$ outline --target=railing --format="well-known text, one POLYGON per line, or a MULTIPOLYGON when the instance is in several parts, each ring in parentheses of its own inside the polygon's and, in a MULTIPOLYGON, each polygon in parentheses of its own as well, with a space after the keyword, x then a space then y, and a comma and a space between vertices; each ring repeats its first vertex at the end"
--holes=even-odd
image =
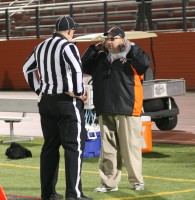
POLYGON ((10 18, 16 14, 17 13, 23 12, 24 8, 29 7, 27 6, 31 6, 31 4, 39 4, 39 0, 15 0, 9 4, 8 9, 7 8, 5 13, 6 15, 6 37, 8 40, 10 36, 11 22, 10 18), (12 11, 14 12, 10 12, 8 11, 12 9, 10 8, 15 8, 12 11))
MULTIPOLYGON (((120 26, 126 31, 134 30, 137 13, 137 5, 136 1, 124 0, 105 0, 93 1, 95 0, 87 1, 78 1, 63 3, 55 3, 47 4, 43 3, 32 5, 32 2, 40 2, 39 1, 28 1, 31 5, 19 6, 12 6, 0 8, 0 37, 3 39, 39 38, 48 38, 54 31, 54 26, 57 18, 62 15, 71 15, 80 25, 79 29, 75 32, 76 36, 107 31, 112 26, 120 26)), ((152 20, 154 28, 153 28, 152 32, 189 31, 195 31, 195 0, 152 0, 152 20)), ((147 30, 147 26, 143 26, 143 30, 147 30)), ((145 22, 144 16, 143 21, 145 22)))
POLYGON ((9 4, 9 9, 12 7, 14 7, 14 9, 15 11, 10 14, 9 17, 13 16, 15 14, 20 12, 24 10, 25 7, 31 6, 32 3, 40 4, 40 1, 38 0, 31 0, 25 1, 21 0, 23 1, 19 0, 16 0, 12 2, 9 4), (22 5, 16 10, 15 9, 16 8, 18 7, 18 2, 20 4, 24 4, 22 5))

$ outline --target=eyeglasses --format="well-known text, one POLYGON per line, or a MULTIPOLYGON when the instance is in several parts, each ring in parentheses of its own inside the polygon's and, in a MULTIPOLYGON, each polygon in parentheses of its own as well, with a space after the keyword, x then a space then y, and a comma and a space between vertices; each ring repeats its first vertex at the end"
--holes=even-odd
POLYGON ((121 38, 105 38, 106 43, 108 41, 114 41, 116 39, 123 39, 121 38))

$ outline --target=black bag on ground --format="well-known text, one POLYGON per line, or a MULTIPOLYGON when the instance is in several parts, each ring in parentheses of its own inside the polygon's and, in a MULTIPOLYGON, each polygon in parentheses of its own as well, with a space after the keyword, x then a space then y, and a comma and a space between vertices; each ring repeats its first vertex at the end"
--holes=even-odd
POLYGON ((8 158, 13 159, 19 159, 23 158, 32 157, 32 155, 31 151, 24 147, 18 144, 13 142, 13 144, 12 142, 9 148, 8 147, 5 153, 6 156, 8 156, 8 158))

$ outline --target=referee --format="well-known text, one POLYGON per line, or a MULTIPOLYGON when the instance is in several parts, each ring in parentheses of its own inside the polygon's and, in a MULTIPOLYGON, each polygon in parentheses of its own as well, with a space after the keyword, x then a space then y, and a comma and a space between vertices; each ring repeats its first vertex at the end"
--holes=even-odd
POLYGON ((84 104, 82 100, 82 96, 84 92, 82 67, 79 53, 77 48, 74 44, 70 42, 73 37, 75 30, 78 26, 70 16, 62 16, 56 20, 56 30, 52 37, 48 38, 37 46, 26 61, 23 68, 24 77, 31 88, 39 97, 39 102, 38 104, 44 141, 40 157, 40 166, 41 194, 42 200, 53 200, 62 199, 63 195, 57 193, 55 189, 57 183, 60 157, 59 150, 61 144, 64 150, 66 187, 65 194, 66 200, 92 200, 92 198, 85 197, 82 191, 81 174, 82 161, 86 135, 84 119, 84 104), (37 70, 39 75, 37 78, 37 70))

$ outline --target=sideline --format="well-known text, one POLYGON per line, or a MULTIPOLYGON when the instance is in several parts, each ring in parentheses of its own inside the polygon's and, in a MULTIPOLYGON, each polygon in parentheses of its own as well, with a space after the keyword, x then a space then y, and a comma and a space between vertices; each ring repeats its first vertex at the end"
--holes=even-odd
POLYGON ((135 196, 124 197, 120 198, 121 197, 117 198, 107 198, 103 200, 123 200, 127 199, 125 200, 134 199, 148 198, 153 197, 161 197, 167 195, 171 195, 185 193, 194 192, 195 190, 195 189, 190 189, 186 190, 175 191, 169 192, 160 192, 155 194, 141 195, 135 197, 135 196))
MULTIPOLYGON (((117 198, 104 198, 101 200, 126 200, 141 199, 155 197, 161 197, 171 195, 175 195, 184 193, 188 193, 195 192, 195 188, 191 188, 193 189, 188 189, 175 191, 161 192, 160 192, 153 194, 147 194, 136 196, 121 197, 117 198)), ((157 177, 149 176, 144 176, 144 178, 153 179, 165 180, 169 181, 186 182, 195 182, 195 180, 194 179, 190 179, 170 178, 157 177)), ((10 164, 0 163, 0 166, 9 167, 21 168, 26 169, 30 169, 39 170, 40 168, 41 167, 33 166, 26 166, 14 164, 10 164)), ((82 173, 98 174, 98 172, 92 171, 87 171, 83 170, 82 173)), ((59 170, 65 172, 63 171, 65 170, 60 168, 59 170)), ((127 174, 122 174, 122 176, 127 176, 127 174)), ((40 200, 38 199, 34 198, 37 200, 40 200)))
MULTIPOLYGON (((161 177, 149 176, 145 175, 144 178, 150 179, 154 179, 165 180, 170 181, 185 182, 195 182, 195 179, 188 179, 172 178, 161 177)), ((11 164, 0 163, 0 166, 9 167, 21 168, 26 169, 32 169, 39 170, 40 168, 41 167, 25 166, 21 165, 11 164)), ((94 171, 89 171, 83 170, 82 173, 98 174, 99 174, 98 172, 94 171)), ((63 171, 64 173, 64 169, 60 169, 59 167, 59 171, 63 171)), ((127 176, 127 174, 123 174, 122 172, 122 176, 127 176)))

